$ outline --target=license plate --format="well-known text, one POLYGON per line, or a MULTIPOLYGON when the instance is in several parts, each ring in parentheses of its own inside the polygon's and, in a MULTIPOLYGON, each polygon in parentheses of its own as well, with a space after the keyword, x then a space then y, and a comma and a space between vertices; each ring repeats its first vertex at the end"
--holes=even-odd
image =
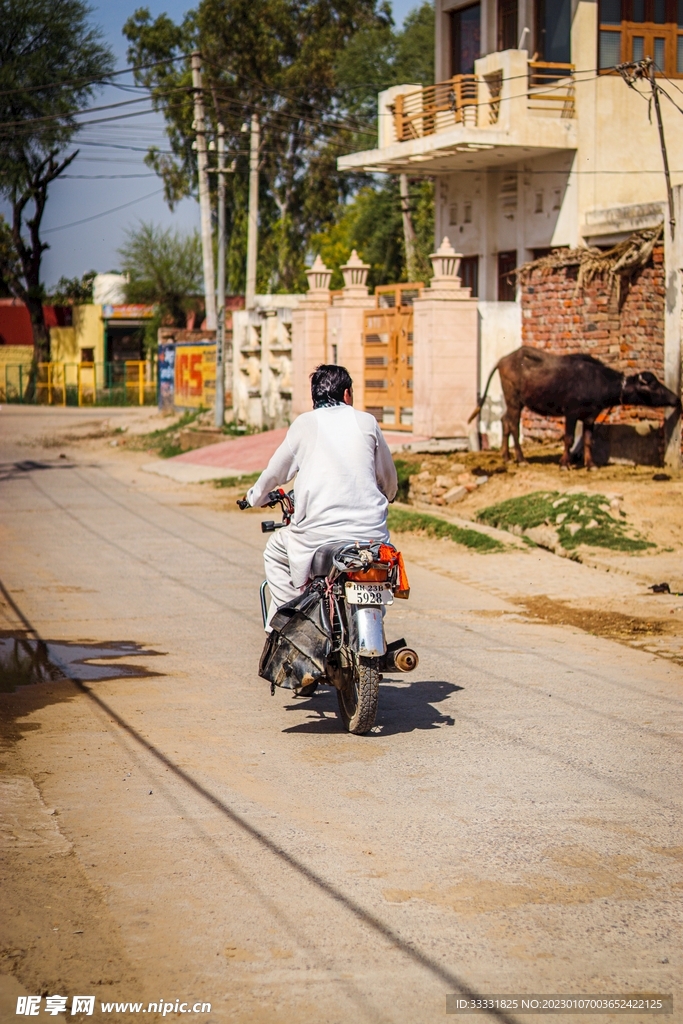
POLYGON ((350 604, 365 605, 388 605, 393 603, 394 598, 390 583, 361 583, 348 581, 345 585, 346 602, 350 604))

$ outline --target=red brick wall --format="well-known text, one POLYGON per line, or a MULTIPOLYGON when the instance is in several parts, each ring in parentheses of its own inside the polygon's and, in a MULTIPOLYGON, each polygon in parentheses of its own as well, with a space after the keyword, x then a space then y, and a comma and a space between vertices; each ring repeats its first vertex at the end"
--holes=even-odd
MULTIPOLYGON (((558 268, 548 275, 534 270, 521 287, 523 344, 563 354, 584 352, 627 374, 649 369, 663 381, 664 359, 665 276, 663 245, 655 247, 650 264, 622 286, 621 306, 617 300, 616 284, 611 290, 609 277, 597 278, 580 292, 576 290, 577 267, 558 268)), ((541 418, 525 410, 523 416, 524 435, 539 439, 556 439, 562 435, 563 420, 541 418)), ((600 417, 605 422, 632 423, 644 419, 663 423, 663 410, 625 407, 600 417)))

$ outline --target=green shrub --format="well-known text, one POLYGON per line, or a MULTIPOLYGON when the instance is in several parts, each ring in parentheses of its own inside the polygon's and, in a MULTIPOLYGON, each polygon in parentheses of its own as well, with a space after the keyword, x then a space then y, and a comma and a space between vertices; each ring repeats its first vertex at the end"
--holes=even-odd
POLYGON ((390 508, 388 519, 389 529, 398 533, 405 532, 421 532, 436 538, 445 538, 474 550, 481 552, 504 551, 504 545, 498 540, 476 530, 461 527, 432 515, 400 509, 390 508))
POLYGON ((394 459, 398 480, 398 487, 396 500, 405 503, 408 501, 410 481, 411 476, 417 471, 415 465, 400 459, 394 459))
POLYGON ((570 550, 582 544, 630 552, 640 551, 657 546, 637 536, 628 535, 626 524, 614 518, 605 507, 610 505, 605 495, 584 493, 566 494, 556 491, 537 491, 530 494, 510 499, 483 509, 477 515, 478 520, 489 525, 514 532, 518 532, 542 525, 549 525, 556 530, 563 548, 570 550), (577 530, 570 530, 571 526, 578 526, 577 530))

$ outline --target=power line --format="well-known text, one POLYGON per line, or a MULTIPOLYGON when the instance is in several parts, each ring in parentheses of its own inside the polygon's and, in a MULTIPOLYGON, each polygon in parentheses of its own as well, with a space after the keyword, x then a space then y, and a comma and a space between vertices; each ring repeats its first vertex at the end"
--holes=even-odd
POLYGON ((92 84, 93 85, 108 85, 110 78, 175 62, 188 59, 186 54, 180 56, 128 67, 102 76, 67 80, 56 82, 46 83, 42 85, 30 86, 0 91, 0 97, 19 93, 24 94, 30 92, 42 91, 50 89, 92 84))
POLYGON ((45 229, 41 234, 45 235, 77 226, 87 223, 124 209, 160 194, 164 191, 162 188, 146 195, 130 201, 126 203, 83 219, 64 225, 52 228, 45 229))
POLYGON ((154 177, 158 176, 153 172, 147 173, 115 174, 84 175, 70 174, 61 174, 57 180, 63 180, 67 179, 74 180, 78 179, 81 180, 119 179, 133 179, 154 177))
MULTIPOLYGON (((115 115, 105 118, 97 118, 90 121, 76 123, 73 128, 77 129, 95 124, 102 124, 150 114, 159 113, 153 107, 146 110, 130 112, 125 114, 115 115)), ((33 129, 28 129, 21 133, 16 129, 9 131, 0 131, 0 137, 6 137, 9 135, 13 137, 19 134, 26 135, 33 134, 33 129)))
POLYGON ((148 96, 141 96, 137 98, 104 105, 66 112, 56 113, 35 118, 26 118, 18 121, 0 122, 0 128, 7 128, 51 121, 57 119, 74 118, 83 115, 117 108, 147 101, 148 96))

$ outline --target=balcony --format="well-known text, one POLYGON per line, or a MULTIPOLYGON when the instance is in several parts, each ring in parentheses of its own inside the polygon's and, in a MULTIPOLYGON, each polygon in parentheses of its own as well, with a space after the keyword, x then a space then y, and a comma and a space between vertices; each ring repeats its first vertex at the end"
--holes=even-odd
POLYGON ((377 149, 348 155, 339 159, 339 169, 419 174, 504 164, 535 156, 576 149, 577 142, 574 69, 571 64, 555 64, 529 60, 526 50, 510 50, 490 54, 476 61, 474 74, 457 76, 445 82, 426 87, 406 85, 393 87, 379 95, 379 137, 377 149))

